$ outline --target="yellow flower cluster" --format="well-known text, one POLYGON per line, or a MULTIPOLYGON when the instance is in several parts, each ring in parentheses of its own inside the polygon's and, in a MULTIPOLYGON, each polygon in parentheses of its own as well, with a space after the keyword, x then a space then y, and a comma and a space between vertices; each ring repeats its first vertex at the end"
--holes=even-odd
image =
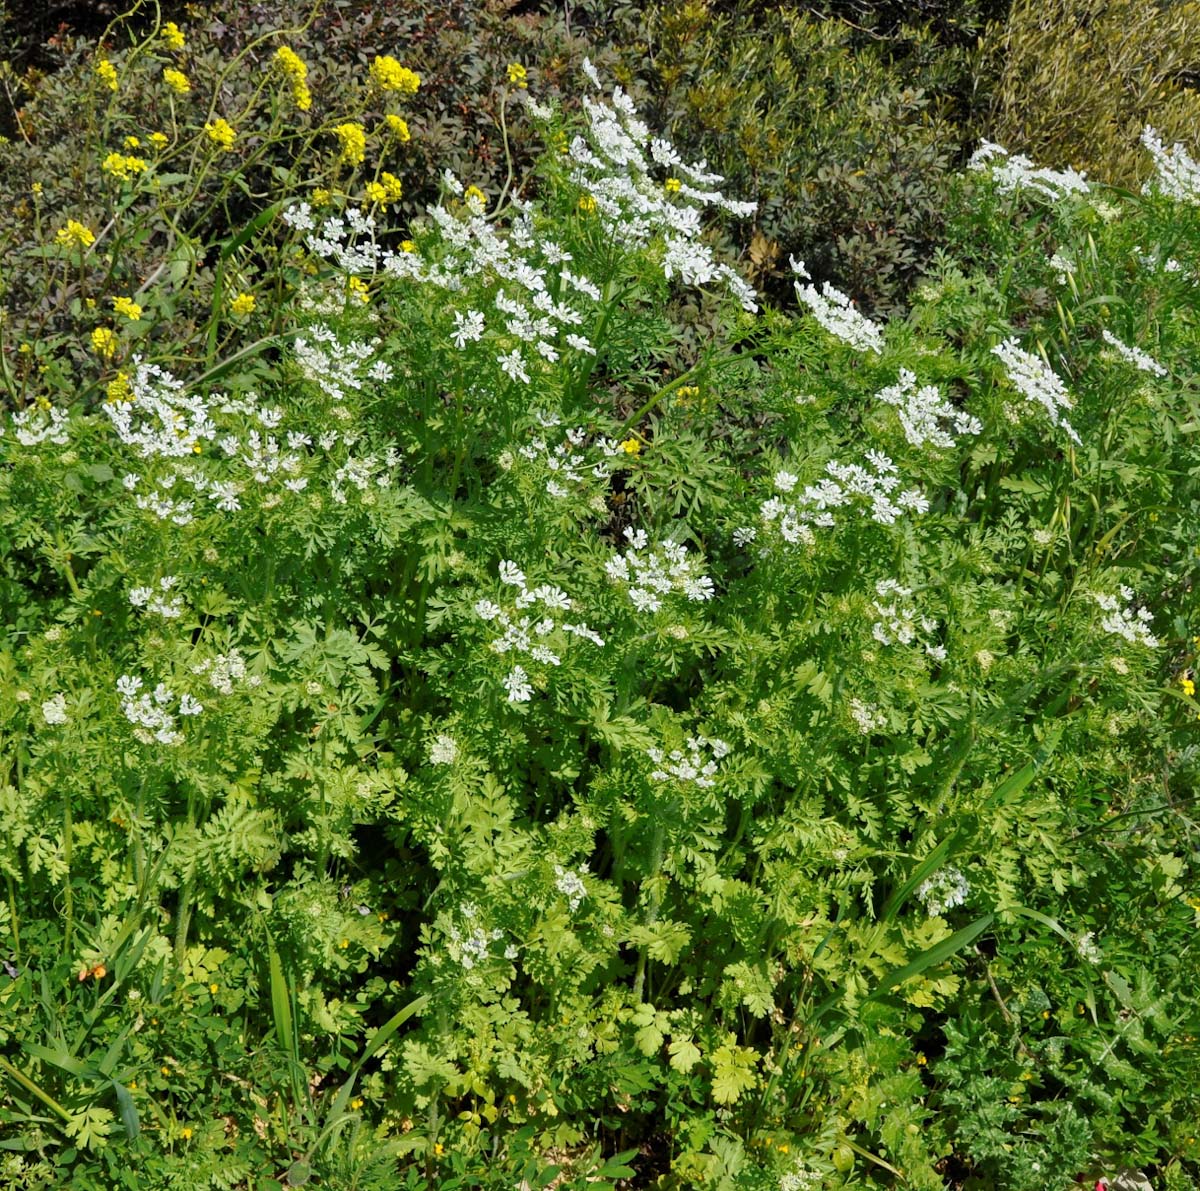
POLYGON ((144 172, 147 167, 146 161, 140 157, 113 152, 104 159, 101 170, 120 180, 129 180, 137 174, 144 172))
POLYGON ((385 118, 387 126, 400 143, 407 143, 411 138, 411 134, 407 123, 402 117, 392 114, 388 114, 385 118))
POLYGON ((670 194, 678 193, 681 188, 681 183, 680 179, 673 177, 668 177, 664 184, 664 190, 670 194))
POLYGON ((377 56, 371 66, 369 71, 371 82, 380 90, 386 92, 396 92, 403 95, 411 95, 416 93, 420 85, 420 76, 400 64, 393 56, 377 56))
POLYGON ((621 450, 630 455, 636 455, 640 453, 642 448, 639 440, 632 437, 619 444, 621 450))
POLYGON ((486 209, 487 202, 485 194, 477 187, 473 185, 465 190, 464 198, 469 205, 477 203, 482 209, 486 209))
POLYGON ((381 174, 380 181, 368 183, 366 187, 366 196, 369 201, 382 204, 397 202, 402 196, 402 183, 392 174, 386 171, 381 174))
POLYGON ((93 330, 91 340, 94 350, 101 356, 108 359, 115 355, 118 347, 118 340, 112 329, 100 327, 93 330))
POLYGON ((1189 697, 1194 697, 1195 693, 1195 683, 1193 679, 1189 674, 1186 673, 1180 676, 1179 681, 1180 685, 1185 696, 1189 697))
POLYGON ((223 118, 205 124, 204 131, 209 140, 225 151, 231 151, 237 134, 231 125, 223 118))
POLYGON ((75 220, 71 219, 56 234, 56 242, 61 246, 69 248, 73 247, 84 248, 89 247, 95 240, 95 234, 86 226, 75 220))
POLYGON ((167 49, 173 51, 182 51, 185 47, 185 39, 183 33, 175 22, 167 22, 160 35, 167 49))
POLYGON ((369 292, 367 284, 357 277, 350 277, 348 285, 349 295, 365 305, 369 303, 370 299, 369 292))
POLYGON ((118 78, 116 69, 110 61, 106 60, 100 60, 95 67, 95 72, 109 90, 115 92, 118 88, 118 78))
POLYGON ((523 65, 516 63, 510 63, 507 67, 507 77, 510 84, 514 85, 519 89, 527 89, 527 72, 523 65))
POLYGON ((578 202, 578 208, 581 213, 586 214, 590 214, 596 210, 596 201, 594 197, 590 195, 583 195, 578 202))
POLYGON ((287 47, 280 47, 273 57, 288 81, 296 107, 302 111, 308 111, 312 104, 312 97, 307 84, 307 66, 294 51, 287 47))
POLYGON ((169 142, 168 136, 161 132, 153 132, 148 138, 152 146, 157 149, 161 149, 167 146, 169 142))
POLYGON ((131 321, 138 321, 141 317, 143 308, 130 298, 122 296, 111 298, 114 313, 123 315, 131 321))
POLYGON ((124 403, 131 403, 134 399, 128 376, 125 371, 120 371, 115 378, 106 385, 107 403, 111 404, 124 403))
POLYGON ((365 129, 361 124, 353 123, 344 123, 334 127, 333 131, 341 145, 341 160, 352 166, 361 164, 364 160, 366 139, 365 129))
POLYGON ((241 292, 230 302, 230 309, 235 315, 242 316, 252 313, 256 307, 256 299, 254 295, 246 292, 241 292))
POLYGON ((181 71, 167 67, 162 72, 163 79, 172 90, 181 95, 189 93, 191 89, 191 85, 186 75, 181 71))

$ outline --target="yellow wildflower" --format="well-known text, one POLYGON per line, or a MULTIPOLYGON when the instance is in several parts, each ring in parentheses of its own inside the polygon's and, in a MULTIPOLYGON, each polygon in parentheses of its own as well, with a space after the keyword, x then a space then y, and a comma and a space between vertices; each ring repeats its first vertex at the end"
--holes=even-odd
POLYGON ((219 990, 219 985, 215 983, 211 983, 209 987, 210 994, 215 996, 219 990))
POLYGON ((373 181, 366 186, 366 196, 369 201, 382 204, 396 202, 402 197, 402 186, 398 178, 388 172, 383 172, 379 181, 373 181))
POLYGON ((121 180, 129 180, 135 175, 145 171, 147 167, 146 161, 140 157, 112 152, 105 159, 102 164, 102 170, 112 176, 121 180))
MULTIPOLYGON (((350 277, 348 285, 349 294, 365 305, 369 303, 370 299, 368 287, 360 278, 354 277, 350 277)), ((343 947, 348 946, 348 941, 343 940, 343 947)))
POLYGON ((108 328, 100 327, 93 330, 91 339, 94 350, 101 356, 108 359, 115 355, 118 347, 118 341, 114 332, 108 328))
POLYGON ((110 91, 114 92, 118 91, 118 78, 116 68, 107 60, 100 60, 95 67, 95 72, 110 91))
POLYGON ((465 201, 470 205, 473 203, 477 203, 481 209, 486 209, 487 200, 483 192, 477 187, 473 185, 466 189, 464 196, 465 201))
POLYGON ((363 1106, 363 1100, 360 1098, 354 1098, 350 1104, 351 1109, 356 1111, 363 1106))
POLYGON ((234 314, 239 316, 251 314, 256 309, 256 299, 254 295, 246 292, 241 292, 230 302, 230 308, 234 314))
POLYGON ((414 253, 416 250, 416 246, 414 242, 410 240, 405 240, 401 242, 400 247, 401 251, 408 253, 414 253))
POLYGON ((116 378, 106 384, 107 404, 128 403, 133 401, 133 396, 128 377, 128 373, 124 371, 119 371, 116 378))
POLYGON ((411 140, 411 134, 407 123, 402 117, 393 114, 389 114, 384 118, 389 129, 396 137, 400 143, 405 143, 411 140))
POLYGON ((340 159, 353 166, 361 164, 365 156, 365 130, 361 124, 348 122, 336 126, 333 130, 341 145, 340 159))
POLYGON ((434 1148, 434 1152, 435 1156, 440 1157, 444 1154, 444 1147, 442 1143, 435 1143, 434 1148))
POLYGON ((627 454, 632 456, 637 455, 641 452, 642 447, 641 442, 637 439, 632 437, 619 444, 620 448, 627 454))
POLYGON ((578 202, 578 208, 581 213, 590 214, 596 210, 596 201, 594 197, 590 195, 583 195, 578 202))
POLYGON ((168 136, 161 132, 150 133, 149 140, 152 146, 157 149, 161 149, 167 146, 169 142, 168 136))
POLYGON ((420 86, 420 76, 400 64, 393 56, 377 56, 371 66, 369 72, 371 81, 379 90, 387 92, 392 91, 405 95, 415 94, 420 86))
POLYGON ((521 89, 527 89, 527 72, 523 65, 515 63, 510 63, 507 67, 507 72, 508 82, 521 89))
POLYGON ((95 242, 95 234, 88 228, 76 220, 70 219, 56 234, 56 242, 61 246, 69 248, 73 247, 84 248, 88 247, 95 242))
POLYGON ((1179 680, 1180 685, 1185 696, 1194 697, 1195 693, 1195 684, 1193 679, 1186 675, 1182 675, 1179 680))
POLYGON ((43 191, 43 183, 34 181, 31 186, 31 192, 34 197, 38 197, 42 195, 43 191))
POLYGON ((666 179, 664 186, 664 190, 670 194, 678 193, 681 188, 681 182, 679 178, 671 177, 666 179))
POLYGON ((343 938, 340 943, 340 947, 343 949, 347 949, 349 946, 349 939, 343 938))
POLYGON ((187 1141, 191 1139, 193 1135, 193 1130, 189 1127, 185 1127, 180 1130, 180 1135, 183 1140, 187 1141))
POLYGON ((137 321, 141 316, 143 308, 130 298, 121 296, 112 298, 114 313, 123 315, 131 321, 137 321))
POLYGON ((161 32, 161 36, 167 49, 173 51, 182 51, 185 47, 185 39, 183 33, 175 22, 167 22, 161 32))
POLYGON ((231 150, 237 135, 236 131, 222 117, 205 125, 204 131, 210 141, 226 151, 231 150))
POLYGON ((180 71, 172 68, 164 68, 162 75, 163 79, 172 90, 181 95, 189 93, 191 89, 191 85, 186 75, 180 71))
POLYGON ((126 149, 135 149, 140 147, 140 141, 138 137, 130 135, 132 136, 125 136, 123 144, 126 149))
POLYGON ((294 102, 299 110, 306 111, 310 109, 312 104, 312 97, 307 84, 307 66, 292 49, 285 46, 278 49, 275 54, 274 59, 288 80, 290 85, 294 102))
POLYGON ((313 205, 319 208, 327 205, 331 200, 331 192, 323 188, 318 188, 313 191, 311 196, 313 205))

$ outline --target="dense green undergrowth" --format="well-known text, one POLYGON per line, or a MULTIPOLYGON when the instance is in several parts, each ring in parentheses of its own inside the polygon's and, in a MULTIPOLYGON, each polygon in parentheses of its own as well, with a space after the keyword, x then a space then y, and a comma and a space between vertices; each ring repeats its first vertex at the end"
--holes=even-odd
MULTIPOLYGON (((789 252, 764 271, 761 193, 732 186, 661 136, 575 46, 552 83, 513 54, 468 79, 488 137, 437 125, 430 95, 454 51, 435 31, 371 52, 341 78, 319 53, 318 18, 300 12, 288 30, 116 26, 100 54, 74 46, 76 154, 53 148, 51 103, 38 139, 2 149, 27 208, 5 216, 0 493, 0 1186, 43 1188, 279 1187, 1062 1188, 1136 1166, 1173 1191, 1197 1185, 1198 1119, 1197 643, 1200 171, 1184 149, 1143 136, 1147 190, 1110 190, 984 144, 961 171, 939 164, 938 243, 911 258, 902 315, 876 322, 789 252), (462 155, 437 162, 438 136, 462 155)), ((821 51, 808 62, 850 88, 838 33, 793 25, 821 51)), ((853 127, 882 136, 887 114, 867 105, 853 127)))

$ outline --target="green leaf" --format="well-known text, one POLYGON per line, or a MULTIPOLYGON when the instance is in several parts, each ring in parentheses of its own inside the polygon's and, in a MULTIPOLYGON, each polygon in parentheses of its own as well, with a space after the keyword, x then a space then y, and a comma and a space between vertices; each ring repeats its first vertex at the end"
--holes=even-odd
POLYGON ((930 948, 909 963, 886 975, 879 984, 867 997, 867 1002, 879 998, 892 988, 932 967, 944 962, 974 940, 992 924, 995 915, 989 913, 930 948))
POLYGON ((744 1092, 753 1087, 757 1081, 755 1066, 759 1055, 752 1049, 726 1043, 713 1052, 711 1059, 713 1066, 713 1099, 719 1104, 734 1104, 744 1092))
POLYGON ((669 1062, 671 1067, 675 1070, 685 1074, 689 1072, 702 1058, 701 1052, 690 1037, 677 1037, 672 1040, 668 1048, 670 1057, 669 1062))

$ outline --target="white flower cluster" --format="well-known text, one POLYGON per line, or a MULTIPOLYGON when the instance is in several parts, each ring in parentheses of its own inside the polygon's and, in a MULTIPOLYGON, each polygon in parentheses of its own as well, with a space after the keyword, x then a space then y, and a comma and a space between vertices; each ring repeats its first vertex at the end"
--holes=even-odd
POLYGON ((257 675, 247 677, 245 660, 238 649, 234 648, 228 654, 219 654, 214 657, 192 665, 191 672, 197 675, 207 675, 210 686, 219 693, 226 695, 232 694, 235 684, 245 681, 246 685, 253 688, 261 684, 261 677, 257 675))
POLYGON ((159 579, 159 593, 152 586, 142 586, 131 588, 128 596, 131 606, 162 617, 166 619, 177 619, 182 615, 184 604, 180 597, 167 595, 177 582, 176 577, 167 575, 159 579))
POLYGON ((1155 191, 1178 201, 1200 205, 1200 165, 1190 155, 1181 143, 1177 143, 1168 151, 1155 129, 1147 125, 1140 140, 1152 157, 1156 171, 1156 178, 1144 187, 1145 192, 1155 191))
MULTIPOLYGON (((11 423, 18 442, 25 446, 35 446, 48 442, 58 445, 66 445, 68 441, 68 413, 43 400, 11 415, 11 423)), ((0 436, 5 432, 0 426, 0 436)))
POLYGON ((1069 276, 1076 271, 1076 266, 1071 260, 1056 252, 1048 260, 1049 267, 1054 270, 1058 284, 1067 285, 1069 276))
MULTIPOLYGON (((1118 636, 1131 644, 1137 644, 1156 649, 1159 643, 1150 630, 1153 615, 1144 607, 1133 611, 1131 607, 1122 607, 1116 596, 1103 593, 1093 593, 1093 599, 1105 614, 1100 625, 1105 632, 1118 636)), ((1120 585, 1119 591, 1121 597, 1128 605, 1134 598, 1134 591, 1126 585, 1120 585)))
MULTIPOLYGON (((707 163, 687 164, 667 139, 652 136, 629 96, 618 85, 608 103, 585 96, 582 103, 588 120, 587 136, 576 137, 568 149, 572 164, 570 178, 585 191, 612 237, 622 244, 639 246, 661 235, 665 244, 662 266, 667 281, 678 276, 684 285, 699 286, 721 282, 746 310, 756 312, 756 292, 728 265, 716 262, 711 249, 700 241, 702 211, 711 206, 742 218, 754 214, 757 204, 730 200, 712 187, 725 179, 707 171, 707 163), (651 175, 656 167, 673 177, 672 189, 651 175)), ((599 90, 599 77, 588 62, 583 69, 594 86, 599 90)))
POLYGON ((454 765, 458 755, 458 745, 454 738, 446 733, 439 733, 429 751, 429 762, 433 765, 454 765))
POLYGON ((605 564, 606 573, 613 582, 625 584, 630 601, 639 612, 657 612, 662 608, 662 596, 678 593, 693 602, 702 602, 713 598, 714 586, 710 577, 699 572, 696 560, 690 557, 682 544, 667 540, 656 550, 646 552, 649 542, 646 532, 627 527, 623 533, 631 548, 624 554, 618 554, 605 564))
POLYGON ((1102 339, 1110 346, 1127 362, 1139 370, 1160 377, 1167 377, 1167 370, 1145 352, 1135 346, 1125 344, 1108 330, 1104 329, 1102 333, 1102 339))
POLYGON ((969 883, 963 873, 955 867, 951 866, 940 870, 917 887, 916 896, 923 904, 929 917, 939 916, 956 907, 965 903, 970 891, 969 883))
MULTIPOLYGON (((458 924, 452 922, 447 929, 447 949, 451 958, 468 972, 491 957, 491 945, 503 938, 503 932, 495 927, 489 930, 475 922, 479 910, 473 903, 465 903, 460 910, 462 917, 467 920, 465 928, 460 928, 458 924)), ((506 958, 515 958, 515 948, 509 948, 505 953, 506 958)))
MULTIPOLYGON (((929 510, 929 501, 917 488, 896 492, 901 482, 892 459, 872 449, 866 456, 868 467, 855 464, 843 465, 831 460, 826 466, 826 476, 816 484, 807 486, 794 498, 788 499, 798 484, 797 476, 785 471, 776 473, 773 483, 779 495, 769 498, 760 506, 760 514, 766 525, 777 525, 780 536, 789 544, 810 545, 816 540, 811 527, 828 528, 835 524, 834 509, 857 505, 862 516, 868 516, 878 524, 891 525, 906 512, 923 514, 929 510)), ((735 540, 750 540, 743 531, 735 540)))
POLYGON ((687 738, 687 751, 673 749, 668 753, 657 747, 648 748, 647 754, 657 768, 650 773, 651 780, 662 782, 671 781, 690 783, 702 788, 712 788, 715 784, 714 777, 718 768, 717 762, 729 754, 731 748, 725 741, 718 738, 708 738, 700 734, 687 738))
MULTIPOLYGON (((518 589, 514 607, 519 611, 542 604, 542 615, 536 619, 531 614, 514 618, 493 601, 481 598, 473 605, 476 615, 504 631, 489 644, 493 653, 521 655, 540 665, 555 667, 561 665, 561 655, 554 651, 567 636, 580 637, 599 647, 604 647, 604 640, 584 623, 559 622, 553 614, 572 610, 572 600, 555 585, 543 584, 533 589, 527 587, 525 574, 512 561, 504 560, 499 565, 500 582, 518 589)), ((524 666, 516 663, 502 682, 509 702, 527 702, 532 698, 533 688, 524 666)))
POLYGON ((1089 931, 1079 936, 1074 943, 1078 955, 1087 962, 1094 965, 1101 963, 1103 958, 1103 953, 1095 941, 1095 933, 1089 931))
MULTIPOLYGON (((566 429, 564 439, 552 448, 541 434, 537 434, 527 443, 518 448, 518 455, 534 464, 540 462, 548 476, 545 482, 545 492, 559 500, 586 493, 588 476, 601 480, 607 479, 613 469, 607 460, 619 458, 623 453, 619 445, 604 436, 596 444, 603 458, 593 463, 594 450, 590 459, 586 431, 581 428, 566 429)), ((561 419, 554 413, 539 412, 534 415, 541 428, 548 430, 561 425, 561 419)))
POLYGON ((1070 194, 1088 194, 1090 189, 1083 174, 1071 168, 1060 171, 1036 167, 1029 158, 1023 155, 1010 155, 1006 149, 994 143, 984 140, 968 162, 968 170, 980 172, 988 172, 1000 192, 1006 194, 1024 190, 1031 190, 1056 202, 1070 194))
POLYGON ((887 716, 875 705, 856 698, 850 698, 849 705, 850 714, 860 734, 868 736, 875 732, 885 729, 888 725, 887 716))
MULTIPOLYGON (((377 255, 373 240, 361 245, 354 242, 356 236, 373 236, 375 219, 354 206, 345 211, 344 216, 332 216, 324 219, 319 233, 306 235, 305 241, 310 250, 318 255, 334 258, 343 272, 350 274, 373 270, 377 255)), ((309 204, 301 202, 283 213, 283 221, 295 230, 312 233, 315 224, 309 204)))
POLYGON ((797 296, 827 332, 858 350, 881 353, 884 345, 883 332, 878 325, 855 309, 850 298, 827 282, 823 282, 821 293, 811 284, 801 284, 811 280, 803 262, 791 257, 790 264, 799 279, 794 283, 797 296))
MULTIPOLYGON (((214 443, 230 465, 215 476, 210 473, 217 461, 179 463, 172 471, 158 477, 150 490, 136 491, 143 478, 131 472, 123 478, 125 489, 136 493, 135 506, 183 527, 195 520, 196 496, 206 496, 216 510, 238 512, 248 478, 263 487, 280 478, 284 488, 298 493, 308 482, 298 474, 302 467, 301 449, 312 444, 307 434, 288 431, 286 450, 273 433, 282 422, 283 412, 279 407, 261 406, 254 392, 235 398, 215 394, 207 399, 187 395, 184 384, 157 366, 138 362, 129 382, 129 397, 103 406, 120 440, 144 458, 189 458, 204 455, 204 443, 214 443), (193 499, 174 494, 176 484, 191 486, 193 499), (234 424, 223 435, 216 416, 234 424)), ((272 493, 265 500, 277 503, 279 498, 272 493)))
POLYGON ((159 683, 151 693, 142 692, 143 680, 135 676, 123 675, 117 680, 117 691, 122 697, 121 708, 127 720, 135 726, 134 737, 145 744, 158 743, 172 746, 181 744, 184 736, 177 729, 178 717, 195 717, 203 711, 203 706, 188 693, 177 699, 173 692, 163 683, 159 683))
POLYGON ((576 912, 586 896, 586 888, 580 873, 587 873, 587 865, 582 865, 579 873, 565 868, 561 865, 555 863, 554 870, 556 878, 555 887, 568 901, 569 908, 572 913, 576 912))
POLYGON ((825 1176, 810 1169, 801 1162, 791 1170, 782 1175, 779 1184, 778 1191, 815 1191, 822 1186, 825 1181, 825 1176))
MULTIPOLYGON (((572 255, 536 231, 529 206, 514 198, 517 216, 506 236, 486 217, 477 202, 453 213, 444 206, 429 207, 429 214, 442 240, 441 260, 432 264, 416 252, 382 250, 371 240, 356 245, 352 237, 369 232, 374 224, 351 209, 345 219, 326 219, 319 236, 307 236, 308 247, 316 253, 333 258, 348 273, 374 273, 380 270, 392 277, 428 284, 451 291, 462 291, 466 278, 501 284, 493 298, 499 331, 525 344, 495 357, 505 374, 515 381, 531 383, 530 365, 534 357, 553 364, 565 348, 594 355, 592 344, 573 329, 582 325, 602 294, 592 282, 568 269, 572 255)), ((485 311, 454 312, 454 325, 448 336, 459 351, 483 338, 486 330, 485 311)), ((451 176, 451 191, 461 193, 463 187, 451 176)))
POLYGON ((983 428, 979 420, 956 408, 943 398, 938 388, 933 385, 917 387, 915 374, 906 369, 901 369, 898 382, 877 392, 877 399, 895 408, 909 443, 918 448, 928 443, 947 450, 955 445, 953 434, 979 435, 983 428))
POLYGON ((380 340, 365 342, 354 340, 343 341, 327 326, 318 324, 308 328, 307 336, 297 337, 293 343, 293 351, 305 378, 317 385, 330 399, 339 402, 345 401, 348 392, 361 393, 368 382, 384 383, 392 379, 393 371, 385 361, 374 359, 380 340))
MULTIPOLYGON (((394 447, 388 445, 382 456, 374 452, 361 456, 349 456, 335 471, 330 483, 331 497, 335 503, 343 504, 347 502, 347 485, 364 494, 372 485, 379 488, 386 488, 390 486, 393 474, 401 462, 400 452, 394 447)), ((344 440, 351 448, 356 440, 348 435, 344 440)))
MULTIPOLYGON (((912 591, 891 578, 876 582, 877 599, 871 604, 875 614, 879 618, 872 627, 873 638, 886 646, 897 644, 907 645, 921 641, 921 634, 929 636, 937 632, 938 623, 935 619, 919 616, 916 607, 911 603, 912 591)), ((938 663, 946 659, 945 647, 925 640, 924 652, 938 663)))
POLYGON ((48 725, 54 726, 67 724, 68 718, 64 693, 59 692, 41 704, 41 709, 44 721, 48 725))
POLYGON ((1038 357, 1021 349, 1015 337, 1011 337, 992 349, 992 353, 1000 359, 1011 382, 1026 400, 1040 404, 1046 411, 1052 424, 1065 430, 1072 441, 1078 444, 1082 441, 1062 412, 1073 408, 1073 401, 1060 378, 1038 357))

